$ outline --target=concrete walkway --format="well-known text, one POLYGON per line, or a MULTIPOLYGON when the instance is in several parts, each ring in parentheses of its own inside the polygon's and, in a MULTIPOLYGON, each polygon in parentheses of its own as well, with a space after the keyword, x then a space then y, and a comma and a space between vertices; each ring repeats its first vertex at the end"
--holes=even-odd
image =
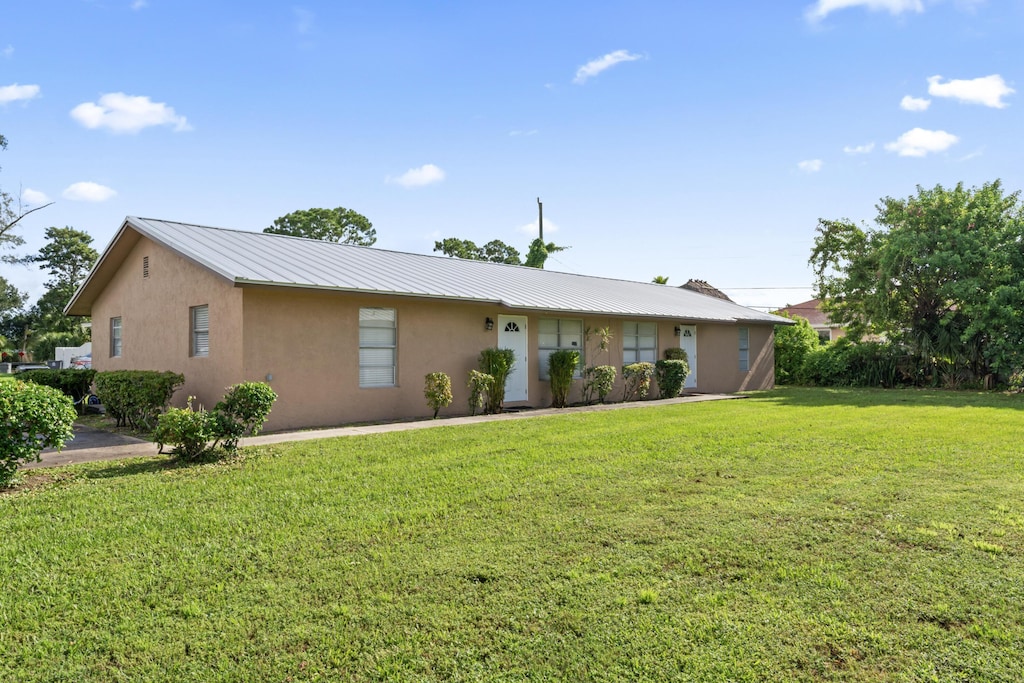
MULTIPOLYGON (((561 408, 534 409, 490 415, 483 415, 374 424, 369 425, 273 433, 242 439, 240 446, 254 446, 368 434, 397 432, 500 421, 536 418, 587 412, 599 412, 719 400, 741 399, 747 396, 726 394, 696 394, 676 398, 561 408)), ((22 468, 29 469, 60 466, 79 463, 158 455, 157 444, 76 424, 76 438, 61 452, 48 451, 43 453, 41 462, 27 464, 22 468)))

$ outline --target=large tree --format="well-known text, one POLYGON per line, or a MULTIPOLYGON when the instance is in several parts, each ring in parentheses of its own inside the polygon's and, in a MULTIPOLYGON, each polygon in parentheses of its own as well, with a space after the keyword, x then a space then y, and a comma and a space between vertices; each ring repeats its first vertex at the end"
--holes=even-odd
POLYGON ((350 209, 338 207, 333 209, 317 208, 296 211, 276 219, 270 227, 265 228, 263 232, 335 242, 366 246, 372 246, 376 241, 376 232, 371 223, 366 217, 350 209))
POLYGON ((832 320, 848 327, 854 337, 869 333, 883 334, 895 341, 904 343, 925 368, 936 369, 950 379, 965 379, 994 371, 1005 375, 1024 364, 1024 215, 1018 193, 1005 194, 999 180, 976 188, 917 188, 917 193, 906 198, 885 197, 877 207, 876 227, 857 226, 848 221, 820 220, 810 261, 815 272, 817 289, 832 320))
POLYGON ((549 254, 569 248, 558 246, 553 243, 545 243, 539 237, 531 243, 525 262, 521 260, 519 251, 513 247, 499 240, 493 240, 479 248, 473 241, 456 238, 446 238, 440 241, 435 241, 434 252, 439 251, 451 257, 527 266, 543 269, 545 263, 549 254))

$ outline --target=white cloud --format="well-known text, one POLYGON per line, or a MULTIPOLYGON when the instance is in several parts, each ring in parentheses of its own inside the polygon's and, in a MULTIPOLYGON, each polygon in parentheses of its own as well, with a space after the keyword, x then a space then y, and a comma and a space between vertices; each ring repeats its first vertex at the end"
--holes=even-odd
POLYGON ((13 45, 9 45, 0 51, 5 58, 10 58, 15 51, 13 45))
POLYGON ((853 146, 844 146, 843 150, 846 154, 855 155, 867 154, 873 151, 875 145, 874 141, 863 145, 853 146))
POLYGON ((131 96, 118 92, 101 95, 97 103, 87 102, 76 106, 70 113, 72 118, 88 129, 107 128, 116 133, 136 133, 146 127, 169 125, 177 132, 192 130, 186 118, 177 114, 173 108, 164 103, 152 102, 147 96, 131 96))
POLYGON ((970 80, 952 80, 941 84, 942 76, 932 76, 927 79, 929 85, 928 92, 935 97, 953 97, 963 103, 980 104, 994 108, 1004 108, 1008 105, 1001 99, 1015 92, 1012 88, 1008 87, 1002 77, 997 74, 970 80))
POLYGON ((386 182, 400 185, 407 188, 425 186, 443 181, 445 177, 445 172, 440 168, 433 164, 426 164, 418 168, 410 169, 402 175, 395 178, 388 176, 385 180, 386 182))
POLYGON ((915 12, 920 13, 924 11, 923 3, 919 0, 819 0, 806 10, 806 16, 809 21, 816 22, 822 20, 834 11, 855 7, 863 7, 871 11, 887 11, 894 16, 907 12, 915 12))
POLYGON ((30 206, 39 206, 50 202, 49 198, 45 193, 29 188, 23 190, 21 197, 24 203, 30 206))
POLYGON ((963 162, 977 158, 982 156, 984 152, 984 148, 981 148, 962 157, 957 161, 963 162))
POLYGON ((130 6, 132 10, 139 10, 148 6, 148 0, 133 0, 130 6))
POLYGON ((606 70, 619 63, 640 60, 643 56, 629 53, 627 50, 618 50, 595 59, 580 67, 577 71, 573 82, 577 84, 583 84, 590 78, 594 77, 606 70))
POLYGON ((20 85, 16 84, 0 87, 0 105, 5 105, 11 102, 23 100, 30 100, 36 98, 39 94, 40 90, 40 86, 36 85, 20 85))
POLYGON ((116 196, 117 192, 111 188, 97 183, 87 181, 74 183, 63 191, 62 196, 66 199, 76 201, 102 202, 116 196))
POLYGON ((800 161, 797 165, 800 171, 807 173, 815 173, 820 171, 823 166, 823 161, 819 159, 808 160, 800 161))
POLYGON ((535 129, 529 130, 514 130, 509 132, 509 137, 523 137, 536 135, 539 131, 535 129))
POLYGON ((900 103, 900 108, 907 111, 918 112, 924 111, 928 109, 932 101, 925 98, 916 98, 908 95, 903 97, 900 103))
MULTIPOLYGON (((530 223, 517 227, 516 231, 528 236, 532 239, 539 236, 539 220, 535 220, 530 223)), ((545 218, 544 225, 545 235, 559 231, 559 226, 553 222, 545 218)))
POLYGON ((885 150, 897 152, 899 156, 923 157, 929 153, 945 151, 960 140, 957 136, 941 130, 935 131, 918 128, 915 128, 901 135, 896 141, 885 144, 885 150))

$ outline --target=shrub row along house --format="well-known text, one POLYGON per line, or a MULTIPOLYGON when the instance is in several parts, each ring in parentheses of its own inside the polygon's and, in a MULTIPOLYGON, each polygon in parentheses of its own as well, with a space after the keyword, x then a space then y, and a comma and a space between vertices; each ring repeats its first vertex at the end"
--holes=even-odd
MULTIPOLYGON (((270 234, 214 228, 129 216, 66 309, 69 315, 93 316, 93 367, 98 370, 137 369, 170 370, 184 374, 187 383, 174 400, 182 405, 188 395, 211 407, 229 385, 243 381, 269 381, 279 397, 266 426, 272 430, 431 415, 423 396, 424 375, 441 370, 452 377, 455 396, 448 414, 467 413, 466 378, 484 347, 514 348, 517 360, 507 384, 506 406, 548 406, 551 400, 546 361, 552 350, 580 349, 583 365, 622 365, 661 358, 665 349, 680 346, 688 352, 691 369, 686 388, 699 392, 727 392, 770 388, 773 384, 773 326, 790 321, 687 289, 555 272, 525 267, 398 252, 270 234), (601 350, 596 330, 607 330, 610 342, 601 350)), ((571 400, 580 399, 577 385, 571 400)))

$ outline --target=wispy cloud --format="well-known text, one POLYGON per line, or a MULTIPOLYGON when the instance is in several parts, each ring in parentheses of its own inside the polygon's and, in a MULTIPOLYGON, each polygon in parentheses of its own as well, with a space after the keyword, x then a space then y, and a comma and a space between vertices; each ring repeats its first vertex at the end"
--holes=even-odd
POLYGON ((509 137, 522 137, 533 136, 537 134, 539 130, 533 129, 529 130, 514 130, 509 132, 509 137))
POLYGON ((952 80, 942 83, 942 77, 937 75, 928 78, 929 87, 927 92, 936 97, 946 97, 956 99, 963 103, 978 104, 994 108, 1004 108, 1009 105, 1002 101, 1004 97, 1011 95, 1016 91, 1008 86, 1000 75, 994 74, 989 76, 966 80, 952 80))
POLYGON ((111 188, 94 182, 84 181, 74 183, 63 191, 62 196, 66 199, 75 201, 102 202, 110 199, 118 193, 111 188))
POLYGON ((0 50, 0 52, 5 58, 9 58, 13 55, 15 50, 11 44, 0 50))
POLYGON ((982 156, 984 152, 984 147, 973 152, 969 153, 962 157, 958 159, 959 162, 963 162, 971 160, 982 156))
POLYGON ((901 135, 896 141, 886 144, 885 149, 896 153, 900 156, 923 157, 930 153, 941 152, 948 149, 960 140, 957 136, 942 130, 933 131, 919 128, 915 128, 901 135))
POLYGON ((914 12, 919 13, 924 11, 924 6, 921 0, 818 0, 808 8, 804 16, 811 22, 821 21, 831 13, 839 10, 856 7, 862 7, 872 11, 886 11, 895 16, 907 12, 914 12))
POLYGON ((400 176, 396 177, 389 176, 385 178, 385 182, 399 185, 403 187, 409 188, 425 186, 443 181, 446 175, 442 169, 433 164, 426 164, 420 167, 410 169, 400 176))
POLYGON ((631 53, 626 50, 617 50, 593 60, 578 68, 573 83, 582 85, 589 79, 598 75, 604 71, 619 63, 639 60, 643 58, 641 55, 631 53))
POLYGON ((875 145, 874 141, 863 145, 853 146, 844 146, 843 150, 846 154, 853 155, 860 155, 867 154, 873 151, 875 145))
POLYGON ((807 173, 817 173, 823 168, 823 161, 819 159, 812 159, 810 160, 805 160, 798 162, 797 166, 800 171, 807 173))
POLYGON ((908 95, 903 97, 900 103, 900 108, 906 111, 919 112, 927 110, 932 102, 925 98, 918 98, 908 95))
POLYGON ((148 6, 148 0, 133 0, 130 6, 132 10, 139 10, 144 8, 148 6))
POLYGON ((88 129, 106 128, 116 133, 136 133, 145 128, 155 126, 171 126, 175 132, 179 132, 192 130, 185 117, 177 114, 173 108, 164 103, 152 102, 147 96, 130 96, 120 92, 103 94, 96 103, 90 102, 82 103, 71 110, 70 116, 88 129))
POLYGON ((21 198, 24 203, 30 206, 39 206, 47 203, 51 200, 44 192, 35 190, 30 188, 25 188, 21 194, 21 198))
POLYGON ((39 96, 40 90, 40 86, 36 85, 26 85, 12 84, 12 85, 0 87, 0 105, 4 105, 16 101, 25 101, 33 99, 39 96))

